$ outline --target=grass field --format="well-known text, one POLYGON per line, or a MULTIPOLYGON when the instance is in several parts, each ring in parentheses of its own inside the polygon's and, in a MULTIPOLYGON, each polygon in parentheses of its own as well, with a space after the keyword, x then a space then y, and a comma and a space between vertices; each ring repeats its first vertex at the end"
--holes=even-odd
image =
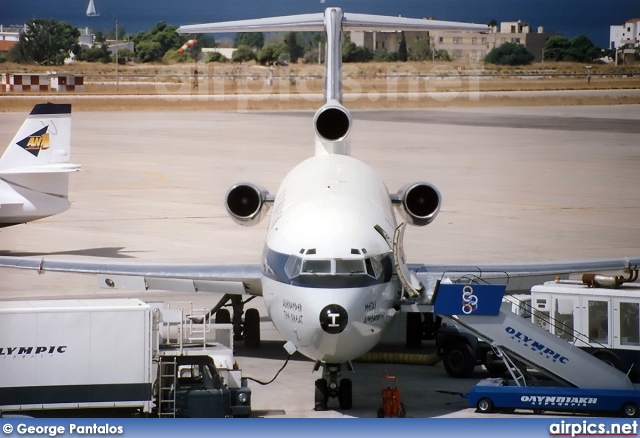
MULTIPOLYGON (((119 66, 117 70, 115 64, 78 63, 56 68, 57 73, 70 73, 84 76, 85 90, 68 93, 9 92, 0 96, 0 111, 24 111, 43 100, 61 101, 73 94, 74 110, 191 110, 214 109, 220 110, 315 109, 322 100, 323 82, 323 66, 302 64, 269 68, 253 64, 146 64, 119 66), (194 87, 194 73, 197 67, 197 87, 194 87)), ((583 64, 561 63, 542 63, 518 68, 476 64, 450 63, 373 63, 345 64, 343 69, 345 102, 350 108, 409 108, 455 106, 619 104, 638 104, 640 99, 636 97, 576 97, 547 95, 543 97, 491 97, 482 93, 493 91, 526 91, 640 89, 640 66, 593 65, 589 77, 583 64)), ((52 67, 32 66, 6 63, 0 65, 0 73, 44 73, 52 71, 52 67)))

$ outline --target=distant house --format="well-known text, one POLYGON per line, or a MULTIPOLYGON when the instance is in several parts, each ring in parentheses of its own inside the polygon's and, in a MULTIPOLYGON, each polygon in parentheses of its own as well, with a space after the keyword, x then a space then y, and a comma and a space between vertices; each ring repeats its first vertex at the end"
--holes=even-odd
POLYGON ((0 40, 0 58, 6 58, 11 48, 17 44, 17 41, 5 40, 0 40))
POLYGON ((202 48, 202 53, 219 53, 224 56, 228 59, 231 60, 233 56, 233 53, 238 49, 234 48, 202 48))
POLYGON ((626 64, 633 63, 640 52, 640 18, 627 20, 623 25, 614 25, 610 26, 610 49, 616 49, 616 62, 623 62, 626 64))
MULTIPOLYGON (((437 50, 446 50, 454 59, 469 61, 482 61, 488 52, 506 42, 510 42, 524 45, 534 56, 537 63, 542 60, 544 46, 549 38, 559 34, 546 32, 543 27, 538 27, 537 32, 533 32, 529 24, 521 21, 500 23, 499 27, 487 28, 487 32, 442 30, 436 30, 420 32, 404 32, 408 47, 419 37, 429 37, 433 46, 437 50)), ((389 52, 394 52, 398 50, 400 39, 400 32, 359 32, 351 32, 351 41, 358 45, 366 47, 373 51, 382 50, 389 52)))

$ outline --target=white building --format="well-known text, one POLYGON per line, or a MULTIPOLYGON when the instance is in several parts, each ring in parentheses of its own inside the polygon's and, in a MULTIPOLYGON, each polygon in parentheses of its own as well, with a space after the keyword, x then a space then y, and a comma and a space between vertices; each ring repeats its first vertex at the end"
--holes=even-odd
MULTIPOLYGON (((436 30, 421 32, 405 32, 405 38, 408 48, 418 38, 430 38, 432 46, 437 50, 445 50, 454 58, 458 60, 481 61, 494 48, 508 42, 521 44, 535 56, 534 61, 538 62, 542 60, 543 49, 548 39, 559 34, 545 32, 542 27, 538 27, 537 32, 532 32, 530 24, 518 20, 517 22, 501 22, 499 27, 487 28, 487 32, 436 30)), ((382 50, 389 52, 397 52, 401 36, 400 32, 393 32, 385 31, 373 32, 351 31, 351 41, 358 45, 366 47, 373 51, 382 50)))
POLYGON ((637 55, 640 51, 640 18, 634 18, 621 25, 614 25, 610 26, 610 49, 616 49, 616 60, 619 61, 621 60, 625 63, 633 63, 637 55))

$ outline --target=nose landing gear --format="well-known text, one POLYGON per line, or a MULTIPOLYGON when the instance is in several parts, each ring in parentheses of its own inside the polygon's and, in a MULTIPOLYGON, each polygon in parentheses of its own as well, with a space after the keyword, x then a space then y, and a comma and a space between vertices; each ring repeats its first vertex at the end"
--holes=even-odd
MULTIPOLYGON (((340 409, 347 410, 352 408, 352 383, 350 379, 344 378, 340 379, 341 364, 324 364, 317 362, 314 371, 318 370, 321 366, 323 369, 323 378, 315 380, 315 411, 322 411, 327 410, 329 398, 338 398, 339 405, 340 409)), ((347 362, 347 370, 353 371, 352 365, 347 362)))

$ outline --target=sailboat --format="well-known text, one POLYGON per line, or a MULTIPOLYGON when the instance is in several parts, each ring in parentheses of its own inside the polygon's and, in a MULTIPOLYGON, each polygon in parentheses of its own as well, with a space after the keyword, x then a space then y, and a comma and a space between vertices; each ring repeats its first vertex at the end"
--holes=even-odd
POLYGON ((97 12, 96 13, 95 3, 94 5, 94 0, 90 0, 87 8, 86 15, 90 17, 94 16, 98 16, 101 14, 97 12))

